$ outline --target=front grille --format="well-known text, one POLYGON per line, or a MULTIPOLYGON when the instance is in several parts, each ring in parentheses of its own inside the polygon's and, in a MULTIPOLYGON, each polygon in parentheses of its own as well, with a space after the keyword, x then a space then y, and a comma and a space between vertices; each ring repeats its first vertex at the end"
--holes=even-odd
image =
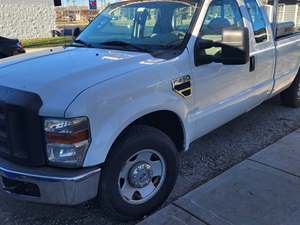
POLYGON ((25 162, 29 159, 29 153, 26 148, 26 134, 21 133, 23 122, 22 121, 22 117, 19 117, 17 111, 10 111, 7 109, 13 107, 6 107, 5 103, 0 103, 0 155, 5 158, 15 161, 19 160, 25 162))
POLYGON ((36 95, 31 93, 17 90, 0 86, 0 157, 22 165, 33 166, 40 166, 45 165, 46 159, 45 161, 44 139, 42 125, 42 119, 38 116, 38 111, 41 105, 36 95))
POLYGON ((8 130, 7 118, 3 104, 0 104, 0 155, 4 155, 9 156, 10 152, 9 147, 8 130))

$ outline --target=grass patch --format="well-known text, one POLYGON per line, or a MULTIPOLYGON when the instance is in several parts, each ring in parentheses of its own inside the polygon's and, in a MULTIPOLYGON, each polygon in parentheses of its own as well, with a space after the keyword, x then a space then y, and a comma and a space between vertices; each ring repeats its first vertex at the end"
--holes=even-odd
POLYGON ((22 40, 22 42, 25 48, 39 48, 50 47, 54 47, 61 46, 65 44, 69 44, 73 41, 72 37, 55 37, 53 38, 42 38, 26 40, 22 40))

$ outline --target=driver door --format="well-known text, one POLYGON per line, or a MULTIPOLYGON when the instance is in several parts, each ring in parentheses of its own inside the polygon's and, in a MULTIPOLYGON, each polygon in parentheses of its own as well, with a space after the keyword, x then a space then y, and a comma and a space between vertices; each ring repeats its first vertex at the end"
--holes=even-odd
MULTIPOLYGON (((251 88, 255 81, 255 76, 249 72, 249 63, 245 65, 224 65, 221 63, 204 64, 198 66, 194 66, 192 72, 195 109, 193 117, 196 121, 194 129, 195 133, 195 137, 199 137, 231 120, 251 108, 255 103, 255 99, 251 99, 252 97, 251 88)), ((217 41, 221 41, 223 28, 240 28, 244 27, 244 21, 239 6, 235 0, 213 0, 209 6, 198 37, 202 39, 217 41)), ((212 48, 198 52, 194 54, 200 54, 200 59, 203 54, 214 56, 221 54, 221 48, 212 48)))

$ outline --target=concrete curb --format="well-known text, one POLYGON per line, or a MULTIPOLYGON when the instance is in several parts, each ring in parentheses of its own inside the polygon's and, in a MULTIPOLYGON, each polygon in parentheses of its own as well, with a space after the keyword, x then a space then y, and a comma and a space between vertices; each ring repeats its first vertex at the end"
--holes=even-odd
POLYGON ((299 225, 300 217, 300 130, 297 130, 275 143, 237 165, 205 184, 197 188, 166 207, 160 210, 137 225, 178 225, 192 224, 207 225, 299 225))

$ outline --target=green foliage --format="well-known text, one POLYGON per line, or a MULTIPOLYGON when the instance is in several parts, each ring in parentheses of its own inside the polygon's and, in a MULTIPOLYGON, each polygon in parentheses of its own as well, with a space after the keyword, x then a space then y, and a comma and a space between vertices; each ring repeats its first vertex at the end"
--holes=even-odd
POLYGON ((22 42, 25 48, 37 48, 52 47, 61 46, 65 44, 70 44, 72 41, 72 37, 55 37, 53 38, 42 38, 26 40, 22 40, 22 42))

